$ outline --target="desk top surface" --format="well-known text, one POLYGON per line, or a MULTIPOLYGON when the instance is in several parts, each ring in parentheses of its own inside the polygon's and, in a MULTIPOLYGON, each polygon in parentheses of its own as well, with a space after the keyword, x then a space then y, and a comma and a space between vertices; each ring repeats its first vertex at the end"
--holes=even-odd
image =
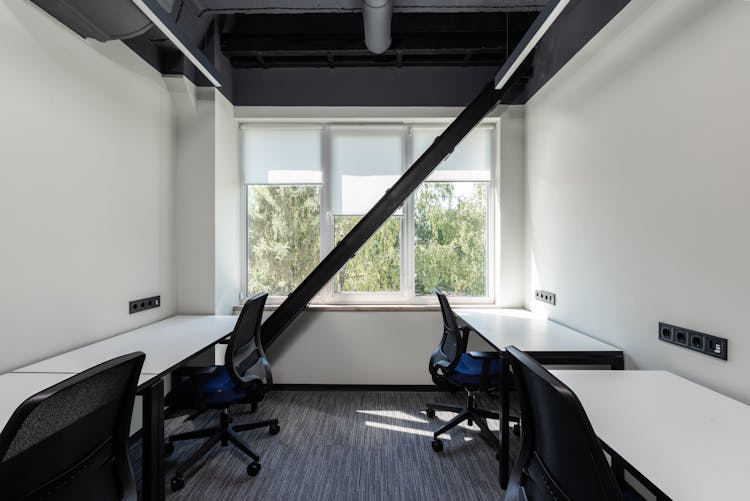
POLYGON ((750 406, 668 372, 662 371, 621 371, 555 370, 551 372, 572 389, 582 403, 597 435, 623 458, 672 499, 683 501, 715 499, 747 499, 747 475, 750 470, 750 406))
POLYGON ((236 316, 184 316, 176 316, 81 347, 12 371, 14 373, 79 373, 93 366, 116 357, 136 351, 144 352, 146 357, 142 371, 144 375, 156 375, 161 374, 231 333, 237 320, 236 316))
MULTIPOLYGON (((13 413, 21 403, 33 395, 43 390, 74 376, 74 374, 64 373, 7 373, 0 376, 0 420, 0 430, 3 429, 13 413)), ((138 379, 140 384, 152 377, 148 375, 143 375, 138 379)))
POLYGON ((453 310, 457 316, 478 333, 497 349, 502 350, 507 346, 512 345, 526 352, 618 352, 622 350, 587 335, 525 310, 513 309, 466 309, 459 308, 453 310))

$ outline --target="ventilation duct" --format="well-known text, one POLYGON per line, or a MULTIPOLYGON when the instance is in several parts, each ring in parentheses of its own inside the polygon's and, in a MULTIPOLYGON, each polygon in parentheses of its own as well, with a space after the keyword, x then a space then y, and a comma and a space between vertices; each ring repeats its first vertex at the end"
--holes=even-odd
MULTIPOLYGON (((37 5, 82 37, 95 39, 102 42, 112 40, 129 39, 142 34, 147 31, 154 25, 131 0, 31 0, 37 5)), ((160 6, 167 12, 171 13, 174 0, 157 0, 160 6)))
POLYGON ((364 22, 365 40, 366 47, 371 52, 377 54, 381 54, 387 50, 391 43, 391 32, 392 0, 363 0, 362 6, 364 22))

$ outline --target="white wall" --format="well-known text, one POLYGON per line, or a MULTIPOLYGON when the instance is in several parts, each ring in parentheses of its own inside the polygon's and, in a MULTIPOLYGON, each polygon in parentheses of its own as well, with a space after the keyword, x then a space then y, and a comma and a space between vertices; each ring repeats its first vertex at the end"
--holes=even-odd
POLYGON ((525 123, 524 108, 520 106, 503 107, 499 125, 499 156, 500 176, 499 199, 499 227, 497 232, 500 242, 498 288, 497 305, 506 308, 519 308, 524 306, 524 282, 525 196, 525 144, 524 139, 525 123))
MULTIPOLYGON (((323 384, 432 385, 428 370, 428 360, 442 335, 442 320, 439 311, 376 312, 354 311, 307 311, 302 314, 266 353, 271 363, 275 383, 292 384, 323 384)), ((474 336, 470 343, 470 350, 490 350, 484 342, 474 336)))
POLYGON ((172 315, 175 310, 175 279, 173 261, 174 179, 171 104, 160 75, 119 42, 102 44, 81 39, 27 0, 8 0, 0 3, 0 111, 0 275, 2 282, 0 286, 0 372, 172 315), (128 300, 161 294, 162 307, 135 315, 128 315, 128 300))
POLYGON ((748 149, 750 69, 750 2, 735 0, 706 2, 702 0, 635 0, 553 79, 527 106, 527 238, 528 275, 527 304, 538 307, 531 294, 537 285, 558 293, 558 306, 549 308, 550 317, 624 348, 629 368, 668 369, 750 403, 750 388, 747 384, 750 343, 747 327, 750 239, 750 175, 748 149), (660 320, 729 338, 728 363, 656 340, 660 320))
POLYGON ((186 104, 182 101, 191 99, 189 93, 172 94, 176 101, 175 106, 179 110, 176 131, 176 266, 178 294, 177 311, 181 314, 214 314, 215 295, 215 191, 214 167, 215 149, 215 105, 212 90, 199 89, 199 98, 186 104))
POLYGON ((234 117, 234 107, 220 92, 216 92, 215 97, 215 201, 215 295, 214 304, 216 314, 231 314, 233 307, 239 303, 241 266, 241 240, 240 236, 241 226, 241 187, 239 163, 239 129, 234 117))
POLYGON ((170 86, 178 115, 176 134, 177 153, 176 166, 176 252, 178 295, 177 310, 183 314, 231 314, 233 307, 239 303, 240 258, 240 214, 239 131, 232 104, 216 89, 196 89, 183 77, 169 78, 170 86))

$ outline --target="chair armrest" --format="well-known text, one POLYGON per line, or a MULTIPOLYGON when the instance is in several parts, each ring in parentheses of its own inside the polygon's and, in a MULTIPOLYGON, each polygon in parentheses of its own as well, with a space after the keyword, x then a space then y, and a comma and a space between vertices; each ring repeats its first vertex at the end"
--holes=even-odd
POLYGON ((228 345, 229 343, 229 336, 223 338, 215 343, 217 344, 221 344, 228 345))
POLYGON ((449 361, 441 360, 436 362, 435 363, 434 365, 443 369, 447 369, 450 365, 449 361))
POLYGON ((472 358, 480 360, 493 360, 502 358, 498 352, 476 352, 468 352, 468 355, 472 358))
POLYGON ((480 391, 488 391, 490 380, 490 367, 493 362, 501 359, 499 352, 468 352, 468 354, 471 358, 482 361, 482 367, 480 377, 480 382, 479 387, 480 391))

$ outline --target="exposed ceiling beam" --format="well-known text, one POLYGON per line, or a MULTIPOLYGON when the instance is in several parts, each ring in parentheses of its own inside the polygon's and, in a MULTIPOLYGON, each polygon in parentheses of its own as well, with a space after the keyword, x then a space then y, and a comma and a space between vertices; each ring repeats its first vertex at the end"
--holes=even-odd
POLYGON ((537 44, 547 32, 569 3, 569 0, 550 0, 544 10, 540 13, 519 43, 515 48, 498 73, 495 79, 495 87, 498 89, 503 88, 526 59, 537 44))
POLYGON ((190 38, 178 25, 172 18, 170 13, 166 12, 159 3, 158 0, 131 0, 148 18, 175 46, 215 87, 222 87, 221 76, 212 63, 201 50, 195 47, 194 43, 190 38))
MULTIPOLYGON (((191 0, 201 15, 208 14, 281 14, 304 13, 328 13, 361 12, 362 0, 317 0, 313 2, 302 0, 254 0, 251 5, 245 0, 191 0)), ((393 0, 393 12, 496 12, 540 10, 547 4, 547 0, 393 0)))

